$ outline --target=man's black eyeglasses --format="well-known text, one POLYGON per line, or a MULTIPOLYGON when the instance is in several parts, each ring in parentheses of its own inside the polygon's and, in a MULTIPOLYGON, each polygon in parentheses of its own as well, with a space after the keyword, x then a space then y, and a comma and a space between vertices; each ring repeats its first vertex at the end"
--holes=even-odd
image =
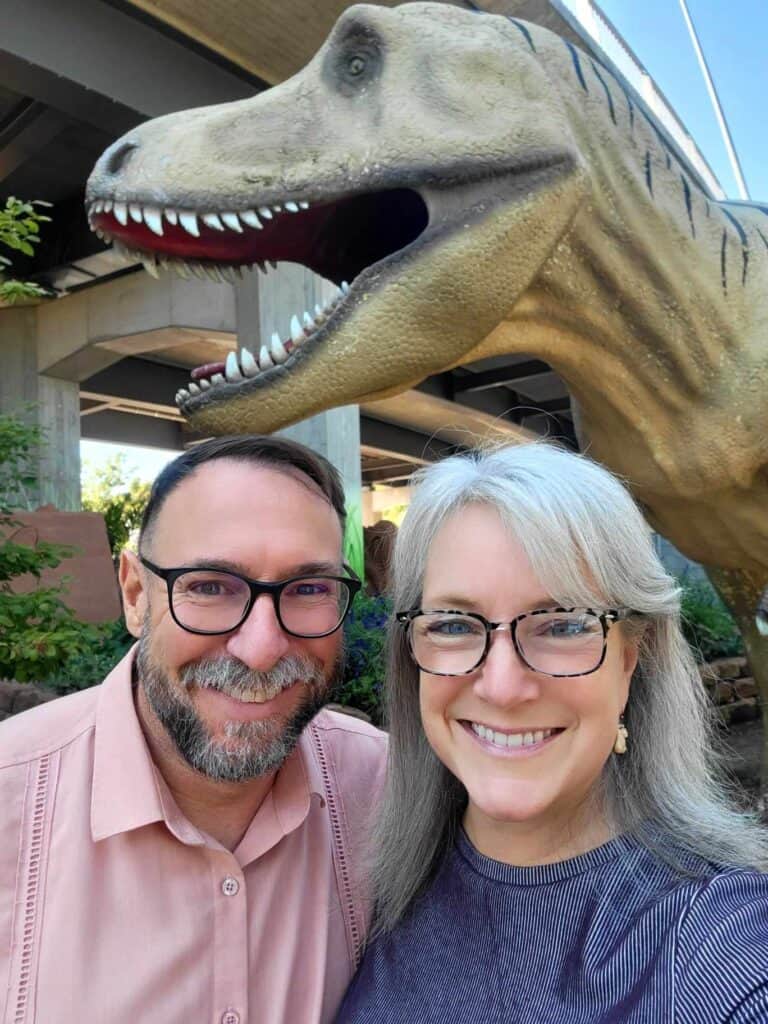
POLYGON ((218 635, 234 631, 247 619, 257 598, 263 594, 271 595, 277 619, 282 629, 290 635, 303 638, 318 638, 330 635, 340 628, 362 583, 347 565, 343 567, 348 576, 338 576, 321 573, 310 575, 306 574, 275 582, 258 581, 237 573, 203 566, 195 567, 161 568, 139 555, 142 565, 166 582, 170 612, 175 622, 183 629, 193 634, 218 635))

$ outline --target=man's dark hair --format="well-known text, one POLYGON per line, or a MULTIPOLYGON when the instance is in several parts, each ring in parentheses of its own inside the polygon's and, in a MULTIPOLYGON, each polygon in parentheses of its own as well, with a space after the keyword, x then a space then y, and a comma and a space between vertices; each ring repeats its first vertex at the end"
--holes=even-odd
POLYGON ((224 458, 272 468, 298 471, 313 481, 337 513, 343 534, 345 525, 345 503, 343 490, 338 472, 327 459, 298 443, 283 438, 255 435, 238 435, 211 439, 190 448, 167 465, 154 481, 142 519, 139 536, 139 549, 150 534, 161 508, 172 491, 203 464, 224 458))

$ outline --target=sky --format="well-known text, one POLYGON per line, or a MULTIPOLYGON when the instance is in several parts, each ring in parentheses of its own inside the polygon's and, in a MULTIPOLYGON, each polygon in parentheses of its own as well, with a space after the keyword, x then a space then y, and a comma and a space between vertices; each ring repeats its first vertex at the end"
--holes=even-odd
MULTIPOLYGON (((751 198, 757 201, 768 201, 768 135, 761 126, 764 108, 768 98, 768 62, 765 51, 768 34, 768 0, 686 0, 725 113, 751 198)), ((715 173, 729 198, 739 198, 736 182, 684 20, 679 0, 597 0, 599 5, 643 64, 684 124, 715 173)))
MULTIPOLYGON (((764 51, 768 34, 768 0, 686 0, 726 116, 752 200, 768 202, 768 132, 760 128, 760 111, 768 101, 768 62, 764 51)), ((705 156, 729 198, 739 198, 737 186, 704 81, 685 24, 679 0, 598 0, 600 6, 657 84, 705 156)), ((83 441, 81 445, 81 456, 93 466, 102 463, 117 450, 127 451, 141 478, 151 480, 175 453, 83 441)))

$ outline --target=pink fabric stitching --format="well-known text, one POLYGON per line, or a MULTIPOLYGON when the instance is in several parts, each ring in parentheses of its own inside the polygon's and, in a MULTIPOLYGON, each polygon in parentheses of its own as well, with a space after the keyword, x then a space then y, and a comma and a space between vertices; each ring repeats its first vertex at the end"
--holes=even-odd
POLYGON ((39 911, 38 897, 43 855, 47 803, 49 798, 51 779, 50 755, 45 755, 37 763, 37 777, 35 781, 29 844, 24 861, 26 865, 26 878, 22 881, 20 896, 23 909, 23 927, 20 960, 18 970, 18 986, 13 1024, 25 1024, 30 1000, 30 984, 39 911))

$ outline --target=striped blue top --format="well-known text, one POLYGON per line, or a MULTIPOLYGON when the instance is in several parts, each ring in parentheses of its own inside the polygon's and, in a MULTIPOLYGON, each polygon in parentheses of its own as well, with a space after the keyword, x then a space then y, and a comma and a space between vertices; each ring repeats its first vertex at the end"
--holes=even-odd
POLYGON ((463 833, 428 890, 394 932, 370 945, 342 1005, 336 1024, 693 1024, 764 1024, 768 1021, 768 875, 702 864, 704 877, 683 879, 647 850, 624 836, 576 858, 550 865, 520 868, 494 861, 478 853, 463 833))

